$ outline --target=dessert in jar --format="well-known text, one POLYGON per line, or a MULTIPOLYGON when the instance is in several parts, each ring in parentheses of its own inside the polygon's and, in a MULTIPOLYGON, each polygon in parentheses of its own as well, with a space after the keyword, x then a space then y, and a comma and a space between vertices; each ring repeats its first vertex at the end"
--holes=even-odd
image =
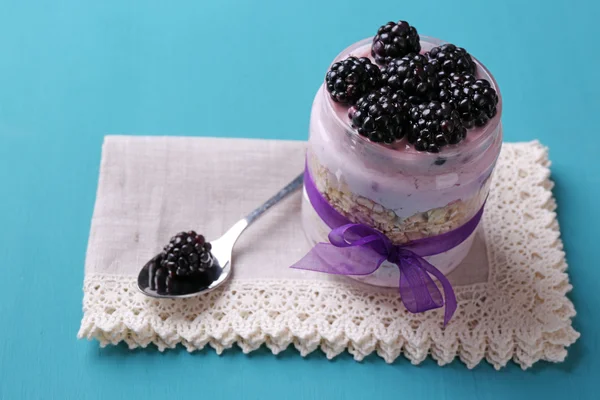
MULTIPOLYGON (((502 102, 496 81, 487 69, 464 49, 429 37, 419 36, 415 28, 404 21, 382 25, 375 37, 363 40, 347 48, 336 57, 314 99, 310 122, 310 132, 306 163, 308 177, 325 200, 337 211, 351 222, 368 225, 386 235, 393 244, 399 245, 452 231, 470 221, 483 207, 490 188, 490 177, 501 148, 502 138, 501 112, 502 102)), ((315 210, 305 190, 302 209, 304 229, 311 243, 328 242, 328 235, 332 228, 326 224, 315 210)), ((476 232, 450 250, 424 258, 444 274, 451 272, 468 253, 476 232)), ((400 271, 396 266, 386 261, 372 274, 355 278, 374 285, 398 287, 400 271)))

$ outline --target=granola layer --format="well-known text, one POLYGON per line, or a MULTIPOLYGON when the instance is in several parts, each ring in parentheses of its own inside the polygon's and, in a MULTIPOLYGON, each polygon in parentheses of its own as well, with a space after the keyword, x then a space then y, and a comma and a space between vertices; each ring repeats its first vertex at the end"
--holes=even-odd
POLYGON ((468 199, 457 199, 443 206, 416 213, 408 217, 400 217, 395 211, 352 191, 343 178, 338 178, 318 161, 316 157, 309 156, 309 167, 318 190, 334 208, 353 222, 366 224, 379 230, 387 236, 396 244, 401 244, 414 240, 445 233, 462 225, 478 211, 481 206, 489 188, 489 178, 485 181, 478 192, 468 199))

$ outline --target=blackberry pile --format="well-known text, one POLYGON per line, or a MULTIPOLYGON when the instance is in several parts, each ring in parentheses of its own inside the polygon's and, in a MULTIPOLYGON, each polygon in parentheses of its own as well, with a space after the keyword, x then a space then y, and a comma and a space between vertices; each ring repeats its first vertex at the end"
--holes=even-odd
POLYGON ((153 289, 159 292, 173 293, 176 286, 181 286, 182 282, 193 280, 201 280, 208 277, 212 269, 216 266, 211 253, 211 245, 205 240, 204 236, 200 235, 193 231, 179 233, 172 238, 155 261, 153 280, 153 289))
POLYGON ((344 60, 333 64, 326 76, 326 87, 334 101, 345 104, 352 104, 362 96, 366 94, 373 89, 378 87, 381 79, 381 73, 379 68, 375 65, 366 57, 359 58, 353 57, 349 57, 344 60))
POLYGON ((368 58, 349 57, 332 65, 325 79, 325 85, 333 101, 349 106, 348 114, 352 124, 359 134, 374 142, 389 144, 406 137, 416 150, 437 153, 445 146, 460 143, 466 136, 469 129, 486 125, 497 113, 498 94, 486 79, 477 79, 475 62, 466 50, 451 44, 444 44, 420 55, 420 39, 416 29, 405 21, 387 23, 380 27, 372 41, 371 54, 377 64, 373 64, 368 58))

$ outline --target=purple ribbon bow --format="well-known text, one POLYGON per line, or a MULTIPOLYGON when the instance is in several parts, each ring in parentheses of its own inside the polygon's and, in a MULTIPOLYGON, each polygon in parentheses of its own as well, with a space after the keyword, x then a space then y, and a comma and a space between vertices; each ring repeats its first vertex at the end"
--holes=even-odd
POLYGON ((378 269, 385 260, 398 265, 400 272, 399 289, 401 300, 409 312, 417 313, 446 306, 444 316, 444 326, 449 322, 457 307, 456 297, 449 281, 440 271, 423 258, 448 251, 467 239, 476 228, 483 213, 483 205, 473 218, 459 228, 446 233, 414 241, 401 245, 394 245, 387 236, 370 226, 353 223, 332 207, 317 189, 307 167, 305 170, 304 178, 306 194, 314 209, 321 218, 332 230, 328 236, 330 243, 318 243, 308 254, 290 268, 301 269, 340 275, 369 275, 378 269), (439 280, 444 293, 444 297, 430 275, 439 280))

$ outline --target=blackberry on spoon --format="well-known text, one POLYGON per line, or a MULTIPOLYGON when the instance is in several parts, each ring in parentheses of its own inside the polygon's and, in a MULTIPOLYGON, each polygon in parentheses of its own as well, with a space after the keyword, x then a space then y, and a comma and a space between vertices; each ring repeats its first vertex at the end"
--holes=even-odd
POLYGON ((371 54, 378 64, 385 65, 395 58, 402 57, 411 53, 419 53, 421 49, 419 37, 417 30, 405 21, 398 21, 397 23, 391 22, 381 26, 374 37, 372 43, 371 54))
POLYGON ((346 104, 354 104, 359 98, 380 85, 381 77, 381 72, 378 66, 372 63, 370 59, 363 57, 359 58, 355 57, 349 57, 341 61, 334 63, 326 75, 326 87, 333 100, 339 103, 346 104))
POLYGON ((148 272, 149 288, 160 295, 168 294, 177 295, 192 292, 198 287, 206 287, 213 281, 217 274, 218 264, 213 258, 211 251, 211 244, 205 241, 204 237, 193 231, 179 233, 172 238, 161 253, 150 261, 151 267, 148 272))
POLYGON ((186 277, 204 273, 213 266, 210 243, 206 242, 204 236, 198 234, 193 230, 188 232, 181 232, 171 238, 170 242, 164 247, 163 256, 160 264, 162 268, 166 268, 170 277, 186 277))

